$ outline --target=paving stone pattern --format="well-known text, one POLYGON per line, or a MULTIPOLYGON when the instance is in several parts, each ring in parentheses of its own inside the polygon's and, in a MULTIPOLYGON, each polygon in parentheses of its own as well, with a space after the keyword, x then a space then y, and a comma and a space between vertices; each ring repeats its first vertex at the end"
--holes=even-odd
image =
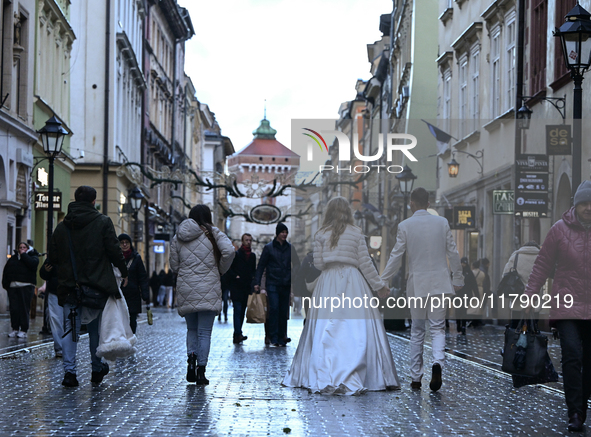
MULTIPOLYGON (((514 389, 509 378, 484 361, 499 362, 498 351, 503 332, 497 329, 469 330, 467 338, 458 339, 452 326, 448 340, 450 351, 444 373, 444 385, 438 393, 428 390, 429 370, 425 376, 423 390, 416 392, 410 390, 408 368, 408 332, 390 336, 390 343, 402 383, 401 391, 368 393, 358 397, 329 396, 310 394, 306 390, 281 387, 280 383, 291 362, 302 328, 301 317, 290 321, 289 334, 293 341, 285 348, 265 348, 263 325, 245 325, 244 333, 250 338, 242 345, 232 345, 231 313, 228 323, 215 322, 209 363, 206 374, 212 383, 204 387, 186 383, 186 325, 174 310, 155 309, 154 326, 148 326, 143 318, 138 327, 138 354, 134 357, 116 362, 100 387, 93 388, 90 383, 90 368, 87 336, 81 340, 78 352, 78 379, 81 387, 67 389, 60 385, 63 375, 62 361, 54 357, 52 343, 25 348, 30 343, 44 343, 30 335, 28 341, 10 345, 3 338, 0 344, 0 395, 3 399, 0 420, 0 435, 68 436, 149 435, 161 436, 192 435, 273 436, 280 435, 383 436, 406 435, 476 435, 509 436, 520 435, 545 436, 566 435, 566 408, 558 384, 549 389, 541 386, 514 389)), ((430 368, 430 350, 425 348, 426 365, 430 368)), ((0 326, 9 328, 3 319, 0 326)))

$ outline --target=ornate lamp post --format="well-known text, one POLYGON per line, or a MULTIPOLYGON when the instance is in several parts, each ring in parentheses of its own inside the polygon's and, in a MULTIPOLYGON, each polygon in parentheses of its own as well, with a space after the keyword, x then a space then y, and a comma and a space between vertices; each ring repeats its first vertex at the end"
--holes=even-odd
POLYGON ((554 36, 560 37, 565 62, 574 82, 573 101, 573 142, 572 165, 572 190, 573 196, 581 182, 581 171, 582 127, 581 123, 582 113, 582 86, 583 74, 591 66, 591 14, 578 4, 565 16, 565 23, 554 31, 554 36))
POLYGON ((517 128, 520 129, 525 130, 529 129, 531 120, 532 112, 524 103, 521 108, 517 110, 516 116, 517 122, 517 128))
POLYGON ((44 127, 37 131, 41 137, 44 152, 48 157, 49 163, 48 186, 48 208, 47 231, 47 252, 49 252, 50 241, 52 236, 53 226, 53 212, 54 168, 54 161, 61 152, 65 136, 70 133, 62 127, 62 123, 53 115, 49 120, 47 120, 44 127))
POLYGON ((133 235, 134 245, 137 251, 138 231, 138 213, 142 206, 142 202, 144 198, 144 195, 138 187, 135 187, 131 192, 129 197, 131 206, 133 211, 134 223, 134 230, 133 235))
POLYGON ((447 164, 448 166, 448 174, 450 178, 456 178, 459 172, 459 164, 455 159, 455 157, 452 157, 452 160, 447 164))
MULTIPOLYGON (((418 177, 412 173, 412 170, 406 164, 402 172, 396 175, 395 178, 399 180, 400 190, 404 197, 403 216, 403 220, 407 219, 408 215, 407 211, 408 207, 407 206, 410 194, 412 192, 414 180, 418 177)), ((401 269, 403 273, 403 288, 406 289, 406 280, 405 276, 406 272, 406 255, 403 255, 401 266, 401 269)))

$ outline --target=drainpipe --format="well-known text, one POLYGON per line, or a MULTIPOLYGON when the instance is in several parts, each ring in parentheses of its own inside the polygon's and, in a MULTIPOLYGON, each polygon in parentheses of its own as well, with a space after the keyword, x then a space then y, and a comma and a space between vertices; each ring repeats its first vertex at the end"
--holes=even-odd
MULTIPOLYGON (((522 107, 522 101, 524 82, 524 49, 525 27, 525 0, 518 0, 518 26, 516 60, 517 64, 516 67, 517 72, 516 85, 515 114, 517 114, 517 110, 522 107)), ((514 216, 514 249, 518 249, 521 245, 522 221, 521 217, 514 216)), ((519 128, 516 118, 515 127, 515 161, 522 152, 522 132, 519 128)), ((514 190, 517 186, 516 179, 517 177, 515 165, 514 166, 514 190)))
POLYGON ((105 57, 105 83, 104 118, 104 125, 103 129, 104 133, 103 164, 103 200, 102 213, 107 216, 108 212, 108 187, 109 165, 109 93, 110 71, 110 27, 111 5, 111 0, 106 0, 106 10, 105 57))

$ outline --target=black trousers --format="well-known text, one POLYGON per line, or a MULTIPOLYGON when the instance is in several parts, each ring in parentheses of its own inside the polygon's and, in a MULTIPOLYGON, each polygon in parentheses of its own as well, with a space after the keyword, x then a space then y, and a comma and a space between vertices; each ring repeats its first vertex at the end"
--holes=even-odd
POLYGON ((29 328, 30 307, 35 288, 32 284, 31 286, 12 288, 11 286, 8 290, 8 296, 10 311, 11 326, 13 330, 18 331, 27 332, 29 328))
POLYGON ((569 417, 576 413, 584 415, 587 409, 587 404, 591 394, 591 321, 587 320, 561 320, 556 323, 560 338, 562 353, 562 369, 565 395, 568 412, 569 417))

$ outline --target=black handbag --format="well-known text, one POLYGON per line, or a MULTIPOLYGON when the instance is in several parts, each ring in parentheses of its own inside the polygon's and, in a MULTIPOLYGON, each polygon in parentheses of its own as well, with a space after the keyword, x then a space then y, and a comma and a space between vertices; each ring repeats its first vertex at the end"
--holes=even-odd
POLYGON ((533 325, 533 321, 529 321, 521 320, 516 330, 507 325, 505 332, 505 344, 502 354, 503 357, 502 370, 510 374, 531 377, 538 377, 545 371, 546 365, 547 347, 548 341, 547 337, 538 331, 534 331, 533 325))
POLYGON ((517 294, 520 295, 524 292, 525 288, 524 284, 521 280, 517 271, 517 262, 519 254, 516 253, 513 266, 508 273, 505 274, 502 279, 498 286, 497 291, 497 295, 501 297, 505 295, 517 294))
POLYGON ((74 277, 76 283, 75 292, 77 301, 75 305, 95 309, 103 310, 108 299, 109 295, 95 288, 85 285, 80 285, 78 282, 77 270, 74 252, 72 243, 70 230, 66 227, 68 235, 72 265, 74 277))

